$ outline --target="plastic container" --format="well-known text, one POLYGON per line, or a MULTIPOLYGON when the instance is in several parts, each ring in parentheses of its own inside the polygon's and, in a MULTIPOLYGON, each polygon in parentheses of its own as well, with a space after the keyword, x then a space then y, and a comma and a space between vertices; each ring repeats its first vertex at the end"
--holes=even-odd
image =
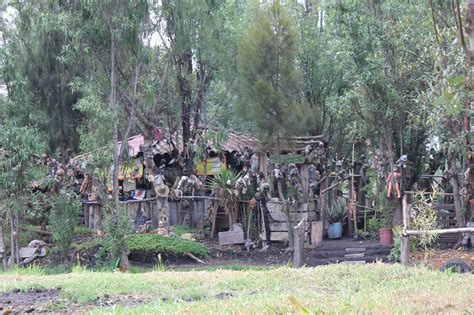
POLYGON ((329 224, 328 229, 328 237, 331 239, 338 239, 342 237, 342 225, 340 222, 336 222, 336 223, 329 224))
POLYGON ((380 229, 379 230, 379 234, 380 244, 386 246, 391 246, 393 242, 393 235, 392 228, 382 228, 380 229))

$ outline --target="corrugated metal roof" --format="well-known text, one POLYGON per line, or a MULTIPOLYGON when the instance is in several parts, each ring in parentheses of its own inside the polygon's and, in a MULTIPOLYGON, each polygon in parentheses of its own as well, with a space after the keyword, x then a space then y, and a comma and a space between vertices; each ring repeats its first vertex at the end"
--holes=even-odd
MULTIPOLYGON (((258 147, 260 143, 257 139, 249 135, 241 133, 237 133, 230 131, 228 133, 228 139, 226 143, 222 145, 222 149, 229 152, 242 150, 247 147, 254 149, 258 147)), ((144 142, 144 137, 140 134, 129 138, 128 142, 130 153, 133 156, 137 155, 140 151, 140 147, 144 142)), ((163 154, 171 151, 173 148, 166 140, 162 140, 154 147, 158 149, 158 153, 163 154)), ((180 136, 176 145, 178 148, 182 148, 182 141, 180 136)))

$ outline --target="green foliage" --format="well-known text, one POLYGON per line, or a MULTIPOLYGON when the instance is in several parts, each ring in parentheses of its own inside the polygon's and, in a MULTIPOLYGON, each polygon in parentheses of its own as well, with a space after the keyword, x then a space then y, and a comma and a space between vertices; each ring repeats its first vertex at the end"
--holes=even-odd
POLYGON ((238 179, 243 176, 243 174, 239 174, 229 169, 221 170, 221 173, 215 176, 209 180, 209 187, 214 193, 218 194, 223 197, 232 197, 233 195, 232 188, 235 184, 238 179))
POLYGON ((103 248, 113 257, 120 257, 120 252, 125 243, 125 237, 133 231, 132 220, 130 214, 127 210, 125 206, 121 206, 117 211, 117 213, 113 213, 114 209, 111 208, 110 202, 104 207, 107 211, 104 211, 104 227, 105 237, 104 241, 106 246, 103 248))
POLYGON ((378 230, 384 227, 384 226, 383 222, 378 218, 374 216, 368 220, 367 227, 369 232, 373 233, 377 233, 380 231, 378 230))
MULTIPOLYGON (((393 244, 391 250, 390 249, 389 259, 394 262, 398 262, 400 261, 401 249, 401 239, 403 230, 403 226, 396 226, 392 228, 393 234, 393 244)), ((416 248, 416 240, 412 237, 413 238, 409 238, 409 250, 413 252, 416 248)))
POLYGON ((38 232, 38 227, 36 226, 28 225, 24 225, 21 233, 20 234, 20 246, 25 247, 27 247, 28 243, 36 239, 40 239, 40 235, 41 236, 38 232))
POLYGON ((201 139, 198 139, 198 145, 193 148, 195 154, 194 161, 195 163, 206 158, 207 150, 208 146, 211 146, 218 152, 222 151, 222 145, 228 141, 228 135, 227 130, 223 129, 218 130, 206 130, 204 134, 201 139))
POLYGON ((174 225, 173 227, 173 231, 176 235, 180 236, 186 233, 190 233, 194 234, 199 233, 199 228, 194 227, 190 227, 183 225, 174 225))
POLYGON ((241 105, 240 113, 252 122, 259 133, 266 136, 274 136, 279 134, 290 135, 296 132, 304 131, 307 126, 304 122, 309 113, 309 106, 303 102, 298 102, 297 95, 297 87, 298 75, 295 62, 297 50, 297 34, 291 18, 285 8, 277 0, 269 4, 254 5, 256 10, 249 28, 242 41, 238 54, 238 64, 240 76, 239 91, 241 95, 245 95, 246 99, 241 105))
POLYGON ((334 223, 339 222, 346 216, 348 211, 346 202, 345 198, 341 197, 338 197, 336 201, 332 206, 328 208, 326 213, 326 217, 329 222, 330 223, 334 223))
POLYGON ((68 56, 66 52, 72 47, 72 37, 75 32, 73 24, 77 7, 69 3, 61 3, 50 1, 31 1, 20 4, 9 4, 15 7, 15 14, 10 17, 12 23, 6 23, 2 29, 3 43, 1 53, 2 64, 1 71, 3 80, 7 87, 9 100, 4 113, 22 125, 35 126, 48 137, 47 142, 51 152, 63 144, 68 148, 77 149, 78 141, 77 127, 80 120, 80 113, 74 110, 73 106, 79 97, 79 93, 73 91, 69 85, 75 76, 80 75, 84 65, 68 56))
POLYGON ((403 226, 397 226, 392 229, 393 233, 393 243, 389 256, 390 261, 396 262, 400 262, 401 250, 401 239, 403 230, 403 226))
POLYGON ((438 227, 438 217, 436 209, 434 209, 434 205, 436 204, 440 194, 435 190, 432 195, 426 196, 423 191, 417 191, 415 195, 414 202, 412 203, 410 228, 416 230, 422 231, 422 234, 416 237, 417 245, 423 248, 425 261, 426 261, 428 254, 428 247, 438 238, 438 234, 432 233, 426 233, 426 231, 433 230, 438 227))
POLYGON ((181 256, 188 253, 201 257, 205 257, 209 255, 209 251, 203 244, 193 241, 187 240, 172 236, 166 237, 155 234, 131 234, 126 237, 126 242, 128 250, 132 253, 142 254, 146 253, 155 255, 159 253, 169 255, 177 255, 181 256))
POLYGON ((70 246, 75 234, 75 228, 78 223, 78 216, 82 205, 80 199, 73 193, 67 193, 63 191, 59 193, 51 196, 51 213, 49 218, 49 222, 53 235, 53 240, 56 246, 62 255, 63 259, 67 259, 70 246))

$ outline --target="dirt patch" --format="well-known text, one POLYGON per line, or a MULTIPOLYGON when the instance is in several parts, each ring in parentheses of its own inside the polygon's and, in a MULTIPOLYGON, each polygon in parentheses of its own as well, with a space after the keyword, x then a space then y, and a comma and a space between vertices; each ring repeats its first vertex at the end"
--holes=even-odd
POLYGON ((142 304, 149 302, 150 298, 138 295, 129 295, 111 296, 106 294, 102 296, 95 301, 94 305, 101 307, 106 307, 116 305, 120 305, 126 307, 130 307, 142 304))
POLYGON ((0 292, 0 312, 7 314, 44 313, 71 312, 84 312, 89 311, 95 308, 103 307, 107 307, 115 305, 121 305, 125 307, 129 307, 149 302, 149 297, 129 295, 114 296, 106 295, 99 297, 91 303, 85 304, 81 304, 65 298, 61 298, 61 288, 55 288, 49 289, 39 288, 26 291, 22 291, 17 289, 7 292, 0 292))
POLYGON ((7 292, 0 293, 0 311, 6 314, 10 312, 13 313, 35 313, 43 311, 43 307, 52 301, 60 299, 60 288, 46 289, 39 288, 26 291, 22 291, 17 289, 7 292))
POLYGON ((234 296, 235 295, 229 292, 222 292, 220 293, 219 293, 215 295, 215 299, 221 300, 230 298, 234 296))
MULTIPOLYGON (((449 260, 454 259, 459 259, 464 261, 468 264, 474 269, 474 250, 470 249, 469 251, 448 249, 434 249, 429 252, 426 264, 430 266, 434 270, 438 270, 443 264, 449 260)), ((424 256, 423 252, 414 252, 411 257, 411 262, 415 264, 424 262, 424 256)))
POLYGON ((210 249, 211 257, 207 260, 212 264, 248 264, 265 266, 286 264, 291 258, 291 252, 286 251, 287 247, 282 243, 272 243, 266 250, 262 251, 260 247, 251 249, 249 251, 242 245, 232 245, 220 246, 217 239, 206 239, 202 241, 210 249))

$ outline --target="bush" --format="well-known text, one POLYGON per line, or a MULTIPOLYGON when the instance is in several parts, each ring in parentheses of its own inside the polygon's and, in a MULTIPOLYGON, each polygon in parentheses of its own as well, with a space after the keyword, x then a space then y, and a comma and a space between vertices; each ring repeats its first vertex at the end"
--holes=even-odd
POLYGON ((155 234, 133 234, 127 236, 125 241, 128 249, 131 254, 151 254, 155 255, 159 253, 169 255, 174 255, 181 256, 186 253, 190 253, 196 256, 205 257, 209 255, 209 251, 203 244, 193 241, 183 239, 173 236, 166 237, 155 234))
POLYGON ((52 207, 49 221, 53 234, 52 238, 56 246, 64 259, 66 259, 74 236, 74 229, 77 224, 77 218, 81 204, 79 199, 74 194, 64 193, 60 193, 52 196, 51 205, 52 207))

